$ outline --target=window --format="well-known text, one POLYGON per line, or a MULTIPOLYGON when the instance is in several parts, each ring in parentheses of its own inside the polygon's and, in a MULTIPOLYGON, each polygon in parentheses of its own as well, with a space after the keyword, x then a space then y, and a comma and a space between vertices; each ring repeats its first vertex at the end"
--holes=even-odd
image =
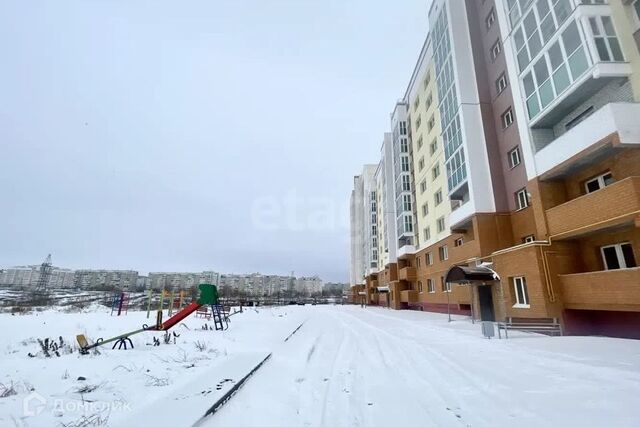
POLYGON ((511 169, 515 168, 517 166, 521 163, 520 152, 519 147, 517 147, 508 152, 509 160, 509 165, 511 169))
POLYGON ((585 182, 585 187, 586 193, 591 193, 595 191, 599 190, 615 182, 611 173, 612 172, 607 172, 585 182))
POLYGON ((407 139, 405 138, 401 138, 400 143, 401 152, 404 153, 408 153, 408 146, 407 139))
POLYGON ((404 155, 401 159, 401 170, 404 172, 409 172, 410 168, 409 167, 409 158, 405 156, 404 155))
POLYGON ((441 286, 442 292, 451 292, 451 283, 449 282, 445 282, 444 278, 445 277, 441 276, 441 286))
POLYGON ((420 101, 419 96, 419 94, 414 101, 413 106, 415 112, 418 109, 420 101))
POLYGON ((445 222, 444 217, 441 217, 437 219, 437 230, 439 233, 445 230, 445 222))
POLYGON ((433 265, 433 257, 431 252, 427 252, 425 256, 426 264, 429 265, 433 265))
POLYGON ((636 22, 640 22, 640 0, 636 0, 633 6, 635 10, 636 18, 636 22))
POLYGON ((428 86, 430 82, 431 77, 430 73, 426 73, 428 74, 425 76, 424 85, 425 90, 428 86))
POLYGON ((427 227, 423 229, 424 239, 426 241, 430 240, 431 235, 430 234, 430 227, 427 227))
POLYGON ((404 216, 404 228, 405 232, 410 233, 414 232, 413 231, 413 228, 412 217, 410 216, 404 216))
POLYGON ((426 191, 427 187, 426 183, 426 179, 424 179, 420 184, 420 189, 421 193, 424 193, 426 191))
POLYGON ((435 206, 437 206, 441 204, 443 200, 442 191, 440 188, 434 195, 435 206))
POLYGON ((454 242, 454 246, 457 247, 461 246, 465 243, 464 242, 463 238, 457 238, 454 242))
POLYGON ((437 150, 437 138, 434 138, 430 145, 430 154, 433 155, 437 150))
POLYGON ((423 217, 427 216, 429 211, 428 207, 428 203, 425 202, 422 206, 421 208, 422 210, 422 215, 423 217))
POLYGON ((495 21, 495 10, 492 8, 488 15, 485 19, 486 28, 487 30, 490 29, 495 21))
POLYGON ((494 44, 491 49, 491 57, 494 62, 500 54, 502 50, 502 48, 500 40, 497 40, 494 44))
POLYGON ((418 166, 419 171, 420 171, 424 168, 425 164, 424 156, 419 159, 418 166))
POLYGON ((418 289, 419 293, 423 293, 423 286, 422 281, 418 281, 417 283, 418 285, 418 289))
POLYGON ((634 255, 632 245, 628 242, 627 242, 601 247, 601 251, 604 267, 607 270, 621 269, 628 268, 632 268, 637 266, 634 255))
POLYGON ((428 125, 428 131, 430 132, 435 126, 435 119, 433 114, 429 120, 428 125))
POLYGON ((514 119, 513 115, 513 111, 510 107, 506 112, 502 114, 501 119, 502 117, 502 123, 503 129, 505 129, 509 127, 513 124, 514 119))
POLYGON ((421 265, 421 261, 419 257, 417 257, 416 260, 416 267, 418 267, 418 269, 421 265))
POLYGON ((425 103, 425 106, 427 110, 429 109, 432 104, 433 100, 433 98, 431 94, 430 94, 427 99, 425 103))
POLYGON ((435 289, 434 284, 432 279, 427 279, 427 288, 429 293, 435 293, 435 289))
POLYGON ((416 130, 418 130, 420 128, 421 124, 421 117, 420 114, 416 120, 416 130))
POLYGON ((435 180, 440 174, 440 167, 438 162, 432 169, 432 180, 435 180))
POLYGON ((514 291, 515 299, 515 303, 513 307, 520 308, 526 308, 530 307, 526 281, 524 277, 514 277, 513 280, 514 291))
POLYGON ((624 57, 610 16, 598 16, 589 18, 590 27, 592 32, 598 53, 601 61, 610 62, 614 61, 619 62, 624 61, 624 57))
POLYGON ((515 193, 516 204, 517 210, 520 210, 525 208, 529 206, 528 194, 527 193, 526 188, 524 188, 515 193))
POLYGON ((402 178, 402 190, 405 191, 411 191, 411 188, 410 177, 406 175, 403 175, 402 178))
POLYGON ((529 236, 525 236, 522 240, 523 243, 530 243, 535 241, 535 236, 533 235, 527 235, 529 236))
POLYGON ((496 81, 495 83, 497 95, 501 93, 506 89, 507 85, 507 78, 505 73, 503 72, 496 81))
POLYGON ((411 195, 404 195, 402 196, 403 202, 403 211, 411 211, 412 209, 412 204, 411 195))
POLYGON ((446 261, 448 258, 448 249, 446 245, 439 247, 439 255, 440 261, 446 261))
POLYGON ((418 150, 423 146, 423 140, 422 136, 420 136, 417 142, 417 146, 418 150))

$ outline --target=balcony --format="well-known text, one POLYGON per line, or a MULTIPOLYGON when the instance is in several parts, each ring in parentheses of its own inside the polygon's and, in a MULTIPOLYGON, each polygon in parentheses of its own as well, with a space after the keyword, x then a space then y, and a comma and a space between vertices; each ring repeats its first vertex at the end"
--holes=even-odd
POLYGON ((459 246, 455 246, 449 250, 450 252, 450 259, 454 262, 459 262, 481 256, 480 245, 478 240, 471 240, 469 241, 465 241, 463 245, 459 246))
POLYGON ((414 290, 403 290, 405 291, 401 291, 400 300, 404 303, 415 303, 419 302, 419 295, 418 291, 414 290))
POLYGON ((623 224, 634 220, 640 214, 640 177, 629 177, 592 193, 587 194, 547 210, 547 220, 550 235, 556 239, 566 239, 593 231, 623 224))
POLYGON ((640 311, 640 267, 627 269, 612 270, 564 275, 559 275, 565 308, 572 309, 584 309, 601 310, 640 311))
POLYGON ((411 281, 415 281, 417 278, 417 272, 415 267, 406 267, 399 269, 399 271, 398 276, 399 280, 411 281))
POLYGON ((414 245, 404 245, 398 249, 397 256, 397 258, 402 258, 415 253, 416 249, 414 245))
MULTIPOLYGON (((640 141, 640 103, 609 103, 596 111, 589 117, 546 145, 535 154, 535 161, 538 174, 546 179, 571 172, 571 168, 580 167, 582 162, 589 161, 588 156, 600 156, 604 154, 602 149, 594 150, 599 142, 607 142, 607 138, 613 134, 617 134, 620 146, 637 145, 640 141), (579 153, 586 153, 579 162, 571 159, 579 153)), ((603 148, 613 150, 611 146, 603 148)))

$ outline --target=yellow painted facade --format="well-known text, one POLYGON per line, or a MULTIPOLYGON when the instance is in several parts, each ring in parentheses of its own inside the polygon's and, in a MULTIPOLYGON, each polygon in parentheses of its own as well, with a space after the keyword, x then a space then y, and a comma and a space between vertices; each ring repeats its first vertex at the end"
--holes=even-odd
POLYGON ((632 3, 623 4, 623 0, 610 0, 613 21, 616 28, 616 32, 624 53, 626 61, 631 64, 633 72, 629 77, 633 90, 634 98, 636 101, 640 100, 640 56, 639 47, 634 39, 633 35, 636 31, 640 31, 640 19, 637 14, 632 3))

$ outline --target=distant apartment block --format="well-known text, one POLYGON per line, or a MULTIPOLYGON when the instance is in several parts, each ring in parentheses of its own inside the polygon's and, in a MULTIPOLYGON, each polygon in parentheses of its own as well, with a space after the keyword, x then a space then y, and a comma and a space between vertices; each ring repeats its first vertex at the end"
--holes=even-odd
MULTIPOLYGON (((31 265, 27 266, 20 266, 8 268, 0 271, 0 285, 11 285, 28 287, 37 285, 40 276, 40 265, 31 265)), ((60 288, 69 288, 74 286, 74 272, 71 270, 53 266, 48 286, 60 288)))
POLYGON ((155 290, 166 289, 166 290, 173 289, 173 290, 194 288, 201 284, 217 284, 219 274, 212 271, 204 271, 202 272, 151 272, 148 276, 148 281, 150 288, 155 290))
POLYGON ((137 286, 138 272, 130 270, 76 270, 74 274, 74 287, 84 289, 102 289, 106 288, 121 289, 127 289, 132 290, 137 286))
POLYGON ((387 307, 467 314, 483 320, 517 320, 545 322, 557 319, 567 333, 640 337, 640 183, 640 0, 434 0, 428 12, 430 28, 402 99, 392 106, 390 129, 392 156, 383 151, 376 176, 378 194, 387 188, 380 170, 391 163, 393 205, 380 210, 381 197, 377 197, 377 235, 372 235, 366 214, 359 218, 358 199, 367 210, 367 195, 361 180, 355 180, 352 195, 351 283, 353 300, 387 307), (447 280, 455 266, 495 272, 500 280, 479 283, 469 280, 447 280), (381 241, 392 220, 396 235, 386 249, 381 241), (377 245, 377 263, 369 263, 366 250, 377 245), (362 256, 366 269, 358 269, 362 256))

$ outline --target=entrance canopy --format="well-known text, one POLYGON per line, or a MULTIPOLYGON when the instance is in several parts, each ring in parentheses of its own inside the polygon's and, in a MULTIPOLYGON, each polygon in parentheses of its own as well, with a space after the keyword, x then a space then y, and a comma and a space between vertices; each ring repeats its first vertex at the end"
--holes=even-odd
POLYGON ((497 273, 488 267, 480 266, 473 267, 459 266, 455 266, 450 268, 445 277, 445 282, 453 283, 472 284, 478 284, 486 282, 492 282, 499 281, 500 279, 497 273))
POLYGON ((390 290, 389 286, 378 286, 377 288, 378 292, 390 292, 390 290))

